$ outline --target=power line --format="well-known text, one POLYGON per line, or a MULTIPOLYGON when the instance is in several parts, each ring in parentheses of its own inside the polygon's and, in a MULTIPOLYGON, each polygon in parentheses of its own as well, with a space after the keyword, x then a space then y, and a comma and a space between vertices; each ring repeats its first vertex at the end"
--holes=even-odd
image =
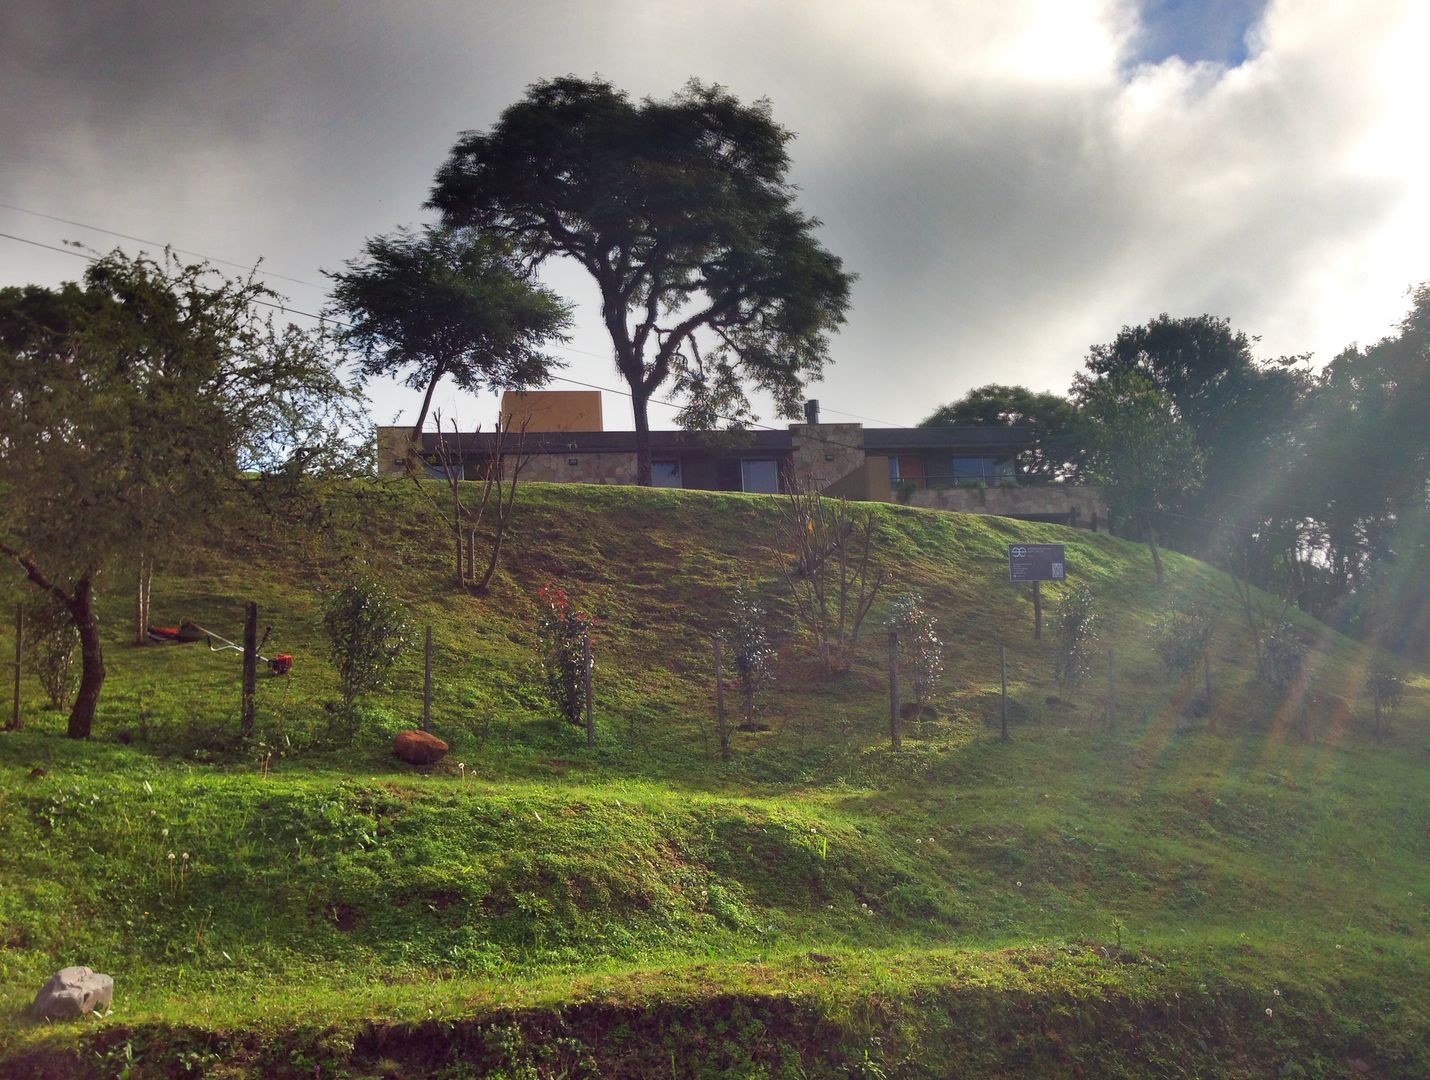
POLYGON ((261 269, 257 263, 250 264, 223 259, 171 245, 67 218, 36 211, 0 201, 1 208, 78 227, 143 244, 170 248, 174 251, 204 259, 208 261, 247 270, 251 270, 267 276, 315 288, 326 289, 325 286, 273 271, 261 269))
MULTIPOLYGON (((251 298, 250 302, 286 314, 299 315, 315 320, 321 325, 329 325, 351 330, 351 325, 335 318, 310 312, 285 304, 251 298)), ((57 246, 0 231, 1 237, 36 247, 81 258, 91 263, 100 262, 100 257, 73 248, 57 246)), ((549 380, 583 387, 633 399, 632 392, 552 374, 549 380)), ((717 413, 712 415, 717 419, 747 427, 776 432, 784 430, 775 426, 753 422, 746 424, 739 418, 717 413)), ((864 451, 863 446, 811 434, 810 440, 834 448, 864 451)), ((554 349, 600 359, 607 359, 599 354, 562 345, 552 345, 554 349)), ((679 411, 685 407, 674 402, 651 395, 646 401, 679 411)))

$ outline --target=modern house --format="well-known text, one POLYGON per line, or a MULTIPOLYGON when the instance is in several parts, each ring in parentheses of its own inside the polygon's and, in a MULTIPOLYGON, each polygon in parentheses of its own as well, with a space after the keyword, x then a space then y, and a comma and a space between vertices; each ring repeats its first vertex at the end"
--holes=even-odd
MULTIPOLYGON (((1032 445, 1033 433, 1028 427, 968 425, 927 428, 867 428, 858 423, 821 424, 817 401, 805 405, 806 422, 780 430, 651 432, 653 482, 656 486, 779 494, 794 485, 856 500, 895 501, 922 506, 1089 526, 1107 515, 1094 488, 1052 484, 1029 485, 1017 470, 1017 455, 1032 445)), ((635 432, 603 430, 599 391, 538 391, 503 395, 502 426, 524 431, 523 453, 530 456, 523 479, 552 482, 634 484, 637 476, 635 432)), ((442 457, 462 476, 476 478, 498 448, 495 433, 425 433, 417 446, 407 427, 378 427, 379 473, 402 474, 416 458, 430 475, 443 475, 442 457)))

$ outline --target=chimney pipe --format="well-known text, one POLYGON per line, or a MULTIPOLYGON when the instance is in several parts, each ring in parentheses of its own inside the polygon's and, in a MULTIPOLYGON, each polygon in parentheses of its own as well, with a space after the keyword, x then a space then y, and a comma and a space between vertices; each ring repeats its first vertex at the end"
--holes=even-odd
POLYGON ((819 401, 816 399, 807 399, 804 404, 804 411, 806 422, 811 425, 817 425, 819 422, 819 401))

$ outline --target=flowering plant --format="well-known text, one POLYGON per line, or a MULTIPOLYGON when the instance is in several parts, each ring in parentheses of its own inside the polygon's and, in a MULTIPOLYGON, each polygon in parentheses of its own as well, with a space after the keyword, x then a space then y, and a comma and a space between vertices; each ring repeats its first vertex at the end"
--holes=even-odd
POLYGON ((594 669, 594 662, 587 666, 587 644, 594 619, 586 613, 575 608, 565 590, 559 587, 545 586, 537 594, 540 612, 538 623, 539 657, 548 700, 565 720, 577 726, 582 726, 586 679, 589 671, 594 669))

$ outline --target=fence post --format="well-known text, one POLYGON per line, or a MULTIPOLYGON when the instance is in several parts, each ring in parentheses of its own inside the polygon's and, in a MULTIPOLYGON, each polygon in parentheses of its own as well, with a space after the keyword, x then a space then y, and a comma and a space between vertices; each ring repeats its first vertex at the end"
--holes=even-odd
POLYGON ((1035 579, 1033 582, 1033 596, 1035 620, 1035 629, 1034 638, 1040 640, 1041 638, 1042 622, 1042 607, 1040 585, 1040 581, 1035 579))
POLYGON ((730 760, 729 732, 724 699, 721 639, 717 636, 713 639, 715 672, 717 719, 720 755, 722 760, 730 760))
POLYGON ((432 657, 433 653, 432 634, 432 628, 429 623, 425 628, 424 643, 424 672, 423 695, 423 709, 421 730, 425 732, 430 731, 431 681, 432 657))
POLYGON ((1000 690, 1001 712, 1001 738, 1004 742, 1008 741, 1007 673, 1006 668, 1006 647, 1000 643, 999 649, 1000 661, 1000 690))
POLYGON ((19 730, 22 726, 21 703, 21 679, 23 652, 24 610, 22 603, 17 602, 15 608, 15 647, 14 670, 13 710, 11 719, 7 726, 8 730, 19 730))
POLYGON ((901 748, 901 737, 899 727, 898 651, 898 636, 896 631, 891 630, 888 635, 889 655, 890 731, 892 748, 896 751, 901 748))
POLYGON ((595 735, 593 711, 591 670, 592 666, 589 632, 585 632, 583 636, 583 668, 584 696, 586 720, 586 742, 588 748, 593 748, 595 743, 595 735))
POLYGON ((1115 727, 1116 697, 1115 674, 1115 657, 1113 648, 1109 648, 1108 653, 1108 703, 1107 707, 1108 731, 1112 732, 1115 727))
POLYGON ((248 601, 245 606, 240 732, 240 738, 250 738, 254 730, 256 689, 258 608, 256 602, 248 601))

